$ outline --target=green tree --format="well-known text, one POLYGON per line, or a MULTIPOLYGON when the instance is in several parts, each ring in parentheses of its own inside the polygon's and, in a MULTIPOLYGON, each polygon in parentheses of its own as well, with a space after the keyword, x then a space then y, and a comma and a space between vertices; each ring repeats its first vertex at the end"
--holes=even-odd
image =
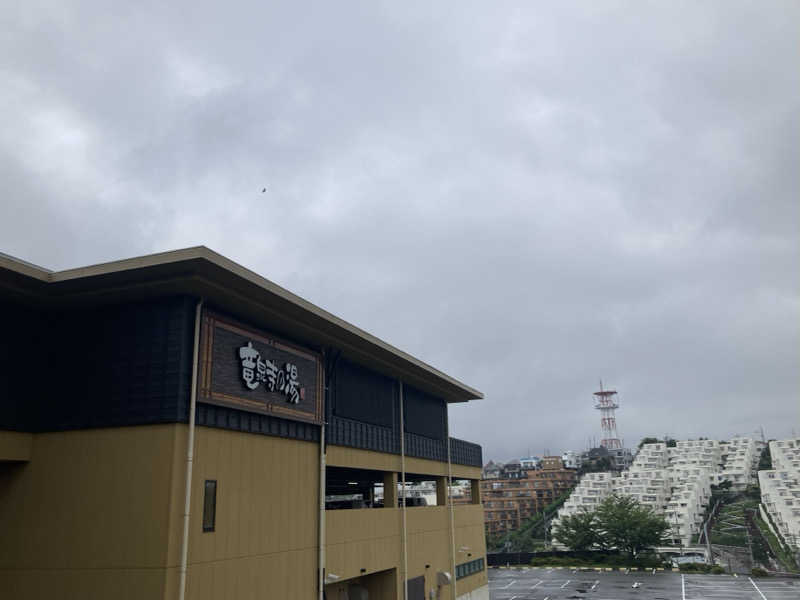
POLYGON ((654 437, 644 437, 640 442, 638 446, 639 450, 645 444, 652 443, 656 443, 660 442, 660 440, 654 437))
POLYGON ((612 470, 612 462, 610 457, 606 456, 600 457, 584 462, 580 469, 578 470, 578 474, 582 475, 586 473, 603 472, 612 470))
POLYGON ((763 448, 760 458, 758 466, 758 470, 769 470, 773 469, 772 464, 771 454, 770 449, 768 444, 767 446, 763 448))
POLYGON ((601 541, 598 528, 597 520, 594 512, 584 509, 572 515, 563 517, 557 525, 552 529, 552 537, 573 550, 587 550, 599 545, 601 541))
POLYGON ((659 544, 669 530, 669 525, 663 517, 655 513, 648 507, 629 497, 612 494, 601 502, 595 512, 603 547, 613 547, 628 553, 631 558, 635 558, 641 551, 659 544))

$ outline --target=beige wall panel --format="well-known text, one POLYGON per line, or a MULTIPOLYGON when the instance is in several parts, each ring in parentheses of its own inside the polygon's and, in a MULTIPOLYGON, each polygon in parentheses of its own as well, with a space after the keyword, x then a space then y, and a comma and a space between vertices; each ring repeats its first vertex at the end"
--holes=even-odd
MULTIPOLYGON (((275 598, 314 598, 317 579, 319 445, 315 443, 202 427, 196 429, 190 528, 188 598, 199 600, 275 598), (217 480, 217 507, 215 532, 202 532, 204 482, 208 479, 217 480)), ((172 540, 170 557, 178 566, 183 493, 172 504, 172 540)), ((182 465, 179 477, 182 482, 186 467, 182 465)), ((169 582, 177 589, 171 574, 169 582)))
MULTIPOLYGON (((447 462, 442 462, 424 459, 406 457, 406 472, 414 473, 440 475, 447 476, 448 472, 447 462)), ((470 467, 453 463, 451 466, 453 478, 480 479, 481 475, 481 469, 477 467, 470 467)))
POLYGON ((348 579, 360 576, 362 567, 367 574, 395 567, 400 564, 401 556, 401 510, 396 508, 378 509, 332 510, 326 512, 326 567, 328 573, 333 573, 344 579, 348 579))
POLYGON ((87 599, 142 600, 162 598, 165 569, 110 569, 70 570, 38 570, 0 571, 0 597, 16 600, 83 600, 87 599))
MULTIPOLYGON (((402 593, 402 509, 331 510, 326 512, 327 552, 327 573, 333 573, 346 580, 362 576, 361 569, 366 569, 366 575, 396 566, 398 574, 397 590, 402 593)), ((436 572, 441 571, 453 572, 451 557, 450 515, 448 507, 409 507, 406 512, 408 541, 408 578, 426 575, 426 590, 436 589, 436 572)), ((482 506, 478 505, 462 505, 454 507, 456 565, 485 556, 485 547, 482 506)), ((486 584, 486 573, 481 573, 457 581, 457 593, 464 593, 486 584)), ((442 590, 444 599, 449 592, 449 586, 442 590)))
POLYGON ((46 433, 33 435, 29 463, 0 463, 0 589, 16 589, 13 598, 163 598, 166 571, 169 506, 174 430, 172 425, 159 425, 46 433))
POLYGON ((163 459, 172 455, 173 427, 164 425, 37 434, 34 438, 30 463, 0 466, 0 529, 3 533, 3 542, 0 546, 0 569, 154 568, 166 566, 166 537, 171 469, 171 461, 163 459))
POLYGON ((30 459, 33 440, 33 434, 20 432, 8 431, 0 431, 0 461, 26 461, 30 459))
MULTIPOLYGON (((353 448, 329 445, 327 449, 327 464, 331 466, 353 467, 386 471, 401 471, 401 457, 397 455, 353 448)), ((438 475, 448 475, 447 463, 424 459, 406 457, 406 472, 411 473, 438 475)), ((452 464, 452 474, 454 478, 481 479, 481 468, 452 464)))
POLYGON ((363 582, 369 593, 369 597, 380 600, 396 600, 398 591, 398 579, 396 568, 378 573, 364 579, 363 582))
MULTIPOLYGON (((485 566, 486 553, 483 509, 481 505, 458 505, 454 507, 456 564, 459 564, 483 557, 485 566), (469 549, 461 552, 461 548, 469 549)), ((457 581, 457 593, 460 595, 488 584, 487 570, 466 577, 457 581)))
POLYGON ((400 535, 401 520, 401 509, 395 508, 376 508, 372 509, 354 509, 332 510, 326 511, 326 543, 330 545, 354 541, 374 539, 400 535))

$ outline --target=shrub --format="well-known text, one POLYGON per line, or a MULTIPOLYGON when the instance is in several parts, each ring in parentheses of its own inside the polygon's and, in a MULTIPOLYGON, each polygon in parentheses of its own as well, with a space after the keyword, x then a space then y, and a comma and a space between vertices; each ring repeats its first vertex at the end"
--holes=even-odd
POLYGON ((721 574, 725 572, 723 568, 717 565, 711 565, 703 563, 683 563, 678 566, 681 573, 702 573, 721 574))
POLYGON ((755 567, 751 569, 751 575, 755 577, 767 577, 768 575, 767 571, 761 568, 755 567))

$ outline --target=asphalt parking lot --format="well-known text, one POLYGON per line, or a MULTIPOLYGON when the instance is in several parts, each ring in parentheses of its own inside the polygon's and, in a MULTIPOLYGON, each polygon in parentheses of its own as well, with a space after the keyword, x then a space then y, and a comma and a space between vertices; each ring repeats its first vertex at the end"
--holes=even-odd
POLYGON ((684 575, 673 572, 615 572, 563 569, 523 568, 505 569, 489 568, 490 600, 689 600, 800 600, 800 579, 769 578, 753 579, 746 576, 716 575, 684 575))

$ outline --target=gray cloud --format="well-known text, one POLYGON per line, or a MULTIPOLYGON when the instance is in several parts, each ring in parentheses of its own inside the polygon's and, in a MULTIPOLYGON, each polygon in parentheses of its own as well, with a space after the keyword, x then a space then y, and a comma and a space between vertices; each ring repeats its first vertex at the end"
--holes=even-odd
POLYGON ((590 400, 599 377, 621 391, 620 431, 631 444, 644 435, 727 436, 764 426, 769 436, 786 436, 799 421, 800 336, 798 130, 800 87, 797 2, 723 2, 693 3, 632 2, 520 4, 422 3, 238 3, 155 3, 126 8, 99 3, 28 4, 9 12, 0 42, 0 103, 4 125, 0 132, 0 229, 3 251, 48 267, 61 268, 203 243, 486 392, 486 400, 452 408, 454 434, 483 443, 487 459, 582 447, 600 428, 590 400))

